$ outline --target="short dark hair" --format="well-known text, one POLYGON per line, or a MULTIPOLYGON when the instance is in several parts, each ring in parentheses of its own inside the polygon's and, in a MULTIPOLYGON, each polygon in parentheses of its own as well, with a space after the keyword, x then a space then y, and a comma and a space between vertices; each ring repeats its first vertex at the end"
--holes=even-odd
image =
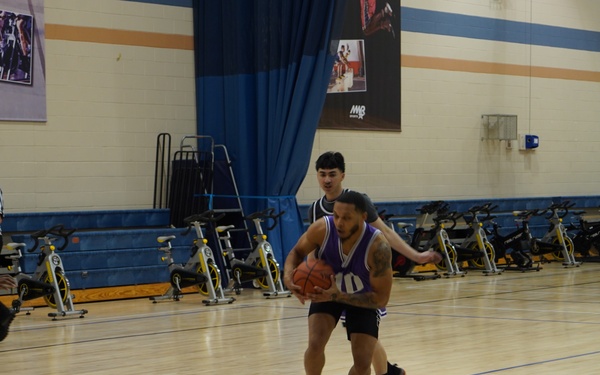
POLYGON ((348 190, 336 199, 336 202, 351 204, 354 204, 357 212, 362 213, 367 212, 367 203, 365 198, 363 194, 352 190, 348 190))
POLYGON ((338 152, 329 151, 320 155, 316 162, 315 166, 317 171, 320 169, 334 169, 338 168, 341 172, 345 173, 345 163, 344 158, 342 154, 338 152))

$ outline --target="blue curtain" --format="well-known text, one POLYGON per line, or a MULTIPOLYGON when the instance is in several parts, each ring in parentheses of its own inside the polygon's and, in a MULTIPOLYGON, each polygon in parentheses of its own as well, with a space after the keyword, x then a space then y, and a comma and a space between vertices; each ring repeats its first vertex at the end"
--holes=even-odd
POLYGON ((303 231, 302 221, 295 196, 307 172, 314 138, 324 101, 343 20, 345 0, 194 0, 198 135, 211 135, 217 144, 224 144, 227 148, 240 195, 245 198, 244 209, 246 214, 269 207, 286 211, 277 228, 269 233, 269 240, 273 245, 277 260, 281 263, 303 231))

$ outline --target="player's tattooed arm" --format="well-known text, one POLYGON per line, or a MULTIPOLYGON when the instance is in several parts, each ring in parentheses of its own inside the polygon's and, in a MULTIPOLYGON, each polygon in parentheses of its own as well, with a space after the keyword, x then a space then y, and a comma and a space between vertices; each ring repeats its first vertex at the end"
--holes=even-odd
POLYGON ((349 304, 355 306, 367 308, 378 308, 385 307, 389 299, 389 295, 391 290, 392 279, 391 258, 391 249, 389 243, 383 239, 375 242, 371 248, 369 257, 370 275, 370 280, 372 291, 363 293, 356 293, 352 294, 342 293, 335 295, 334 301, 349 304))

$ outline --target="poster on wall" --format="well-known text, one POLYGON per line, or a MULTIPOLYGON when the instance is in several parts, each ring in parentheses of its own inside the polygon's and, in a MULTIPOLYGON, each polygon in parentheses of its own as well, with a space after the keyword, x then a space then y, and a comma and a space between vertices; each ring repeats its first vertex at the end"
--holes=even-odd
POLYGON ((44 37, 43 0, 0 0, 0 120, 7 121, 46 121, 46 89, 44 51, 44 37))
POLYGON ((331 74, 324 106, 318 128, 329 129, 377 130, 400 131, 400 5, 399 0, 382 1, 374 0, 354 0, 347 2, 342 37, 338 44, 337 53, 331 74))

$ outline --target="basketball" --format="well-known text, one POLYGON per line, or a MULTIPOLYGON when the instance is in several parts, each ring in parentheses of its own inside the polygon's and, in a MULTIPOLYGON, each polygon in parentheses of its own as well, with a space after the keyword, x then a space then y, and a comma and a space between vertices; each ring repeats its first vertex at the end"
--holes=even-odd
POLYGON ((327 289, 331 287, 331 283, 330 276, 335 274, 330 265, 321 260, 313 258, 308 258, 298 265, 293 274, 293 283, 301 287, 300 294, 305 295, 308 293, 314 293, 314 288, 317 286, 324 289, 327 289))

